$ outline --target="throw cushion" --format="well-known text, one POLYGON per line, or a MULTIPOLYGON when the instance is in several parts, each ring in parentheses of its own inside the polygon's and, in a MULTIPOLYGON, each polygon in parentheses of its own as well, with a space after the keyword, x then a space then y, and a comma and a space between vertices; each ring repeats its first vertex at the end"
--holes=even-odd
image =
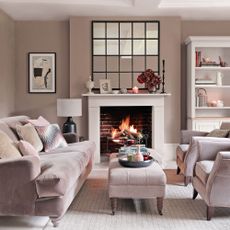
POLYGON ((30 155, 38 156, 39 158, 39 155, 35 148, 28 142, 23 140, 20 140, 18 143, 18 147, 20 151, 23 156, 30 155))
POLYGON ((62 134, 58 125, 59 124, 51 124, 48 126, 37 126, 36 128, 39 135, 43 143, 45 152, 48 152, 54 149, 61 147, 66 147, 67 145, 67 143, 64 138, 62 134))
POLYGON ((41 140, 40 139, 36 130, 33 125, 29 124, 22 126, 17 125, 16 128, 18 134, 21 139, 26 141, 30 143, 35 149, 35 150, 39 152, 43 149, 43 145, 41 140))
POLYGON ((40 116, 39 115, 38 119, 29 119, 28 122, 33 125, 36 126, 46 126, 50 125, 49 121, 47 121, 44 117, 40 116))
POLYGON ((20 153, 13 143, 12 141, 4 132, 0 131, 0 157, 1 159, 8 158, 18 158, 22 157, 20 153))
POLYGON ((221 129, 214 129, 214 130, 210 132, 207 136, 210 137, 227 137, 229 133, 229 130, 221 129))

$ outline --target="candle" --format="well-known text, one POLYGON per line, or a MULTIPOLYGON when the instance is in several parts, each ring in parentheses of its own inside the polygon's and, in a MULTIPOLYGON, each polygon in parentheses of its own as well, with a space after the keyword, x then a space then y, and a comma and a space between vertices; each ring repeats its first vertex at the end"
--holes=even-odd
POLYGON ((135 94, 138 94, 139 90, 137 86, 135 86, 132 88, 132 92, 135 94))

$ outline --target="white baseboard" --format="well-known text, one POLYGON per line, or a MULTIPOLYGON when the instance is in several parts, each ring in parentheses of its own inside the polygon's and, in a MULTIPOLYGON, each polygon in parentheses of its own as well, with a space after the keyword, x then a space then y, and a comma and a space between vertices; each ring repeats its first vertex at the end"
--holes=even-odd
POLYGON ((164 161, 175 161, 176 159, 176 149, 179 144, 177 143, 166 143, 164 146, 163 162, 164 161))

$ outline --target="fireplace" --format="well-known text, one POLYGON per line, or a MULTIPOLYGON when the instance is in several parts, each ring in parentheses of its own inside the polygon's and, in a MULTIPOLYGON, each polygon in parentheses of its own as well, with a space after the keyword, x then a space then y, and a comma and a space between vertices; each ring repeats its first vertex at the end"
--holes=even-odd
POLYGON ((100 144, 101 154, 114 152, 118 152, 119 148, 124 145, 137 144, 144 144, 148 147, 151 147, 152 129, 152 108, 149 106, 120 106, 116 107, 115 106, 111 107, 100 107, 100 144))
POLYGON ((156 150, 163 157, 165 144, 164 139, 164 132, 165 134, 164 125, 164 103, 165 97, 170 96, 170 94, 115 94, 117 95, 111 94, 82 94, 88 98, 88 124, 89 140, 94 141, 96 145, 96 149, 94 159, 94 163, 98 163, 101 162, 101 158, 100 133, 100 112, 101 108, 106 107, 127 107, 131 106, 146 107, 151 107, 151 114, 152 122, 151 129, 152 133, 150 146, 156 150))

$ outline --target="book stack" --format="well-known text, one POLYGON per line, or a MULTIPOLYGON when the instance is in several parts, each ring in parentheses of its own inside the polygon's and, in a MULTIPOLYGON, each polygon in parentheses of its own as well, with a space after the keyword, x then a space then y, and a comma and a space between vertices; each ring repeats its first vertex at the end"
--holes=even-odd
POLYGON ((195 59, 196 67, 200 67, 201 65, 201 51, 196 51, 195 54, 195 59))

